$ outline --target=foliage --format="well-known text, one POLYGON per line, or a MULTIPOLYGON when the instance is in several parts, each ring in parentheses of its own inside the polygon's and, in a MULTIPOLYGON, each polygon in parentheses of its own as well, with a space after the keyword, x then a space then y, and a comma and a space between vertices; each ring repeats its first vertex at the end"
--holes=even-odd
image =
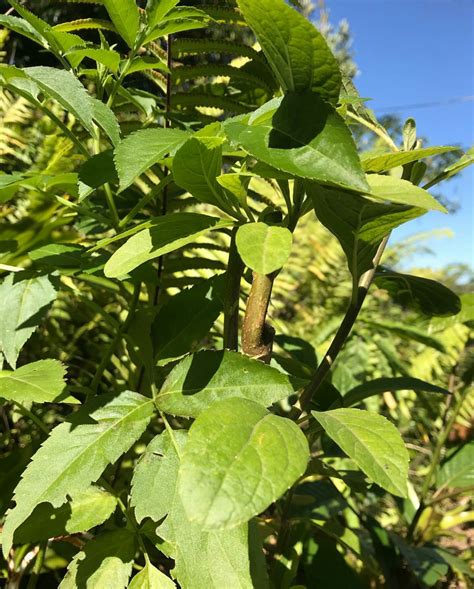
POLYGON ((429 212, 446 210, 428 190, 474 161, 469 151, 433 174, 423 161, 455 153, 453 146, 421 148, 413 122, 407 122, 398 141, 373 117, 322 36, 303 15, 281 0, 216 4, 121 0, 65 6, 56 14, 69 20, 48 22, 13 0, 12 12, 1 16, 1 25, 34 43, 45 57, 42 63, 0 66, 2 128, 0 188, 0 318, 2 446, 0 451, 1 573, 8 587, 175 587, 202 589, 210 587, 422 587, 471 581, 465 548, 452 541, 474 518, 468 506, 472 458, 471 426, 473 297, 466 291, 460 296, 430 276, 413 276, 397 270, 404 248, 386 248, 393 228, 429 212), (384 150, 359 153, 351 131, 355 123, 379 139, 384 150))

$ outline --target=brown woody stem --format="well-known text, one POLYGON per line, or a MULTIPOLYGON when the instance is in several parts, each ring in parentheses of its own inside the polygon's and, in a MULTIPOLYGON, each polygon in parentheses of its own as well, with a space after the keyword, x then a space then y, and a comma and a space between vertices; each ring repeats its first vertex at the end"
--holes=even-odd
POLYGON ((271 296, 275 274, 265 275, 254 272, 252 285, 246 308, 242 331, 242 349, 245 354, 261 360, 268 364, 270 360, 273 346, 274 330, 271 326, 266 323, 266 317, 271 296))

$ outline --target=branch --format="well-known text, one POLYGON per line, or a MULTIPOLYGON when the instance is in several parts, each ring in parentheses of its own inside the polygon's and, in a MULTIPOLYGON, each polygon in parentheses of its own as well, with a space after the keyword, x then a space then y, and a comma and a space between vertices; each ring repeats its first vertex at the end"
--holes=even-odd
POLYGON ((235 237, 237 231, 236 227, 232 233, 231 241, 230 245, 228 265, 226 275, 226 283, 224 301, 224 334, 223 343, 224 349, 238 351, 239 310, 240 292, 240 286, 241 278, 244 266, 236 247, 235 237))
POLYGON ((266 317, 271 296, 273 284, 276 274, 265 275, 254 272, 252 285, 246 308, 242 331, 242 351, 246 354, 261 360, 267 363, 270 361, 273 345, 274 329, 266 323, 266 317))

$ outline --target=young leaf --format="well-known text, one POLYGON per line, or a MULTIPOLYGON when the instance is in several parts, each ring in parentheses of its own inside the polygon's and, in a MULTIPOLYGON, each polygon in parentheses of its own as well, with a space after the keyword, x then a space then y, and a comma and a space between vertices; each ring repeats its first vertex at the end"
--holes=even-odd
POLYGON ((429 210, 436 210, 447 213, 445 207, 441 204, 425 190, 405 180, 390 176, 374 174, 368 174, 366 178, 370 188, 369 196, 378 200, 389 201, 429 210))
POLYGON ((173 368, 156 398, 156 403, 159 409, 169 414, 195 418, 203 411, 207 409, 216 401, 232 397, 237 397, 255 401, 265 407, 290 396, 298 389, 300 383, 276 369, 242 354, 229 351, 210 351, 206 350, 190 355, 173 368))
POLYGON ((374 156, 370 154, 364 157, 364 154, 361 156, 363 167, 366 172, 375 172, 377 173, 387 171, 398 166, 402 166, 408 163, 414 162, 435 155, 458 150, 458 147, 446 146, 440 146, 438 147, 429 147, 406 151, 393 152, 381 155, 374 156))
POLYGON ((105 275, 112 278, 124 276, 146 262, 157 258, 165 254, 178 249, 193 241, 198 237, 213 229, 217 229, 229 224, 217 218, 195 213, 175 213, 154 219, 152 226, 132 236, 110 257, 105 266, 104 271, 105 275))
POLYGON ((292 234, 286 227, 270 226, 258 221, 258 223, 250 223, 243 225, 238 229, 236 237, 236 243, 238 251, 243 261, 249 268, 258 273, 267 275, 283 267, 290 255, 292 244, 292 234))
POLYGON ((140 19, 137 5, 135 0, 103 0, 103 2, 111 20, 120 36, 125 40, 130 49, 134 48, 138 32, 140 19))
POLYGON ((91 98, 82 84, 71 72, 55 68, 44 66, 35 66, 22 69, 27 76, 35 82, 47 98, 54 99, 66 109, 66 111, 72 113, 85 128, 91 133, 93 132, 92 122, 93 120, 93 106, 91 98))
POLYGON ((161 23, 166 14, 178 4, 180 0, 148 0, 146 10, 148 26, 152 28, 161 23))
POLYGON ((415 309, 430 317, 437 316, 450 316, 458 314, 461 310, 461 301, 457 294, 456 294, 447 287, 440 283, 423 277, 413 276, 385 270, 376 274, 375 282, 378 287, 388 291, 393 300, 404 307, 415 309))
POLYGON ((174 431, 173 440, 167 431, 157 436, 150 442, 135 468, 132 483, 130 505, 134 508, 136 520, 140 523, 149 516, 154 522, 159 522, 164 516, 168 514, 173 503, 179 466, 179 457, 176 449, 183 450, 187 439, 187 431, 174 431))
POLYGON ((93 116, 94 121, 104 132, 109 139, 114 147, 118 145, 121 139, 120 135, 121 133, 119 124, 112 110, 105 104, 101 101, 91 97, 92 102, 93 116))
POLYGON ((311 22, 281 0, 238 0, 238 4, 247 22, 254 32, 284 92, 315 92, 327 101, 335 103, 339 97, 341 78, 338 64, 322 35, 311 22))
POLYGON ((365 271, 373 268, 373 259, 382 240, 394 228, 423 214, 423 209, 399 205, 379 204, 362 197, 336 190, 324 188, 318 184, 307 182, 306 187, 307 194, 311 196, 316 215, 321 223, 337 237, 346 255, 349 269, 352 275, 356 281, 365 271))
POLYGON ((273 415, 257 403, 241 398, 229 398, 212 404, 208 409, 200 414, 190 429, 187 443, 182 458, 178 481, 178 491, 189 521, 202 525, 204 529, 230 529, 247 521, 264 510, 275 501, 304 473, 309 457, 308 443, 300 429, 288 419, 273 415))
POLYGON ((110 517, 117 507, 117 499, 112 494, 95 486, 91 486, 83 492, 74 495, 71 499, 55 510, 49 503, 42 503, 38 505, 24 523, 14 532, 14 544, 23 544, 45 540, 50 538, 83 532, 87 531, 103 523, 110 517))
POLYGON ((188 134, 184 131, 177 129, 154 128, 152 129, 142 129, 126 137, 117 147, 115 153, 115 161, 117 170, 120 180, 120 189, 121 191, 128 187, 134 180, 153 165, 161 160, 168 154, 173 154, 182 144, 188 138, 188 134))
POLYGON ((456 449, 443 461, 438 470, 436 481, 438 487, 449 488, 462 488, 474 486, 474 440, 456 449))
POLYGON ((134 533, 128 529, 117 529, 98 535, 87 543, 83 550, 79 552, 69 564, 66 575, 60 584, 58 589, 97 588, 125 589, 131 574, 136 547, 136 538, 134 533))
POLYGON ((22 479, 16 488, 14 498, 16 505, 7 515, 2 533, 2 546, 5 556, 9 552, 15 531, 40 503, 47 502, 56 507, 61 506, 67 496, 83 491, 93 482, 97 480, 107 465, 116 461, 140 437, 150 420, 153 410, 153 401, 136 393, 125 391, 118 396, 114 394, 101 396, 85 406, 68 421, 57 426, 34 456, 24 473, 22 479))
POLYGON ((313 411, 312 414, 326 432, 359 467, 368 477, 381 487, 397 496, 407 497, 407 487, 409 456, 403 441, 396 427, 384 417, 380 415, 357 409, 336 409, 331 411, 321 412, 313 411))
POLYGON ((146 562, 145 566, 137 575, 133 577, 128 589, 176 589, 175 583, 168 577, 149 562, 146 562))
POLYGON ((182 356, 196 347, 209 333, 214 323, 223 309, 223 294, 225 275, 221 275, 201 282, 190 288, 182 291, 167 301, 160 309, 153 323, 152 329, 155 354, 155 360, 162 365, 182 356))
POLYGON ((74 67, 78 67, 84 58, 88 58, 104 65, 113 72, 117 73, 120 62, 120 54, 114 50, 99 48, 92 48, 83 48, 79 49, 75 48, 67 52, 65 56, 74 67))
POLYGON ((16 362, 21 349, 32 334, 56 297, 56 290, 48 276, 33 277, 29 275, 23 276, 24 272, 7 275, 0 285, 0 349, 3 353, 6 360, 12 368, 16 368, 16 362))
POLYGON ((30 363, 13 371, 0 371, 0 397, 20 403, 29 402, 43 403, 44 402, 67 402, 78 403, 75 399, 70 397, 66 399, 62 393, 65 386, 65 380, 66 368, 57 360, 48 359, 30 363))
POLYGON ((299 177, 316 180, 331 185, 339 186, 361 192, 368 192, 368 187, 352 136, 344 121, 334 109, 316 94, 306 93, 290 93, 282 99, 274 99, 247 117, 241 120, 232 119, 223 126, 230 141, 239 145, 253 157, 277 169, 299 177))

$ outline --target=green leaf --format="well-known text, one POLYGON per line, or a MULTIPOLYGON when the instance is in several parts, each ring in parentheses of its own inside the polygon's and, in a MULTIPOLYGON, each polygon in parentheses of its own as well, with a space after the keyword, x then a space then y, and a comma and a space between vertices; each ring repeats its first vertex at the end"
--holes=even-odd
POLYGON ((43 267, 56 268, 77 269, 81 267, 81 260, 84 250, 81 246, 69 244, 54 243, 50 243, 33 250, 28 253, 29 258, 37 265, 43 267))
POLYGON ((95 122, 104 132, 111 142, 113 146, 117 146, 121 139, 120 135, 121 133, 119 124, 112 110, 105 104, 99 100, 92 98, 93 118, 95 122))
POLYGON ((289 6, 282 0, 238 0, 238 4, 247 22, 254 32, 280 84, 285 92, 296 92, 300 93, 309 91, 319 93, 324 99, 335 103, 339 97, 341 82, 341 75, 337 61, 331 52, 324 38, 310 21, 289 6))
POLYGON ((91 98, 82 84, 71 72, 50 67, 44 66, 36 66, 22 69, 28 78, 34 81, 45 95, 47 97, 55 100, 65 108, 67 112, 73 114, 84 127, 91 133, 93 132, 92 122, 93 120, 93 106, 91 98))
POLYGON ((112 494, 93 485, 84 491, 75 495, 69 500, 58 508, 54 508, 48 503, 42 503, 38 505, 24 523, 14 532, 14 544, 23 544, 42 541, 50 538, 83 532, 87 531, 103 523, 110 517, 117 507, 117 499, 112 494))
POLYGON ((402 439, 396 427, 384 417, 380 415, 357 409, 337 409, 323 412, 312 411, 312 414, 326 432, 372 481, 384 489, 397 496, 407 497, 407 487, 409 456, 402 439))
POLYGON ((10 367, 15 368, 17 359, 22 348, 37 327, 56 297, 56 290, 48 276, 42 276, 36 277, 29 275, 24 276, 25 272, 7 275, 0 285, 0 349, 3 353, 10 367))
POLYGON ((365 198, 336 190, 324 188, 314 183, 306 183, 307 194, 311 196, 316 215, 321 223, 338 239, 346 255, 349 269, 355 281, 366 271, 373 267, 373 260, 379 246, 385 236, 389 234, 392 229, 423 214, 425 210, 407 206, 376 203, 365 198))
POLYGON ((118 396, 114 394, 102 396, 94 400, 72 416, 69 421, 57 426, 33 457, 15 491, 14 499, 16 504, 14 508, 7 513, 2 536, 2 546, 5 556, 9 551, 15 530, 19 527, 39 504, 45 502, 51 503, 53 507, 60 507, 68 495, 72 496, 88 488, 90 484, 98 479, 107 465, 116 461, 141 436, 151 417, 153 410, 153 401, 136 393, 125 391, 118 396))
POLYGON ((68 402, 77 403, 78 401, 70 397, 67 398, 62 394, 65 386, 65 378, 66 370, 63 364, 56 360, 49 359, 32 362, 13 371, 0 371, 0 397, 20 403, 29 402, 43 403, 46 402, 68 402))
POLYGON ((142 57, 135 57, 126 71, 126 75, 130 75, 137 72, 150 69, 158 69, 164 72, 168 72, 169 70, 165 62, 157 57, 147 56, 142 57))
POLYGON ((378 331, 388 331, 389 333, 393 333, 405 339, 412 340, 433 348, 443 353, 447 353, 445 347, 441 340, 436 337, 432 336, 427 333, 426 327, 419 327, 415 325, 410 325, 400 322, 394 321, 390 321, 379 319, 375 322, 368 319, 362 315, 359 320, 374 327, 378 331))
POLYGON ((152 325, 153 341, 155 353, 155 358, 159 365, 163 365, 174 359, 179 358, 195 348, 209 333, 214 323, 223 309, 223 297, 225 274, 201 282, 190 288, 182 291, 168 300, 160 309, 152 325))
POLYGON ((129 585, 129 589, 176 589, 175 583, 168 577, 147 561, 145 567, 134 577, 129 585))
POLYGON ((394 301, 404 307, 415 309, 430 317, 437 316, 450 316, 458 314, 461 310, 461 301, 457 294, 439 282, 422 277, 408 275, 384 270, 376 275, 375 282, 379 288, 386 290, 394 301))
POLYGON ((29 23, 26 20, 13 16, 1 14, 0 17, 0 26, 4 27, 17 33, 43 46, 43 48, 46 44, 44 39, 42 35, 29 23))
POLYGON ((117 529, 100 534, 88 542, 83 550, 77 554, 68 566, 67 572, 58 589, 95 589, 104 588, 123 589, 127 586, 131 573, 136 547, 135 533, 127 529, 117 529))
POLYGON ((148 26, 152 28, 161 23, 166 14, 178 4, 180 0, 148 0, 146 10, 148 26))
POLYGON ((190 355, 173 368, 156 398, 156 403, 159 409, 169 414, 195 418, 215 402, 223 399, 236 397, 252 400, 266 407, 291 395, 299 388, 300 382, 272 367, 242 354, 229 351, 211 351, 207 350, 190 355))
POLYGON ((138 9, 135 0, 103 0, 103 2, 111 20, 120 36, 125 40, 130 49, 134 48, 139 28, 140 19, 138 9))
POLYGON ((113 72, 117 73, 120 62, 120 54, 113 50, 101 48, 89 48, 73 49, 67 52, 65 56, 75 68, 79 66, 84 58, 89 58, 105 66, 113 72))
POLYGON ((438 488, 442 487, 455 488, 462 488, 474 486, 474 440, 460 447, 455 449, 443 462, 439 467, 436 480, 438 488))
POLYGON ((156 436, 148 445, 143 455, 135 467, 132 484, 130 505, 135 509, 135 517, 140 524, 147 517, 158 523, 164 516, 168 514, 173 503, 179 466, 179 459, 176 448, 181 452, 184 448, 188 434, 184 430, 174 432, 172 439, 168 431, 156 436))
POLYGON ((464 169, 474 163, 474 147, 471 147, 466 153, 462 155, 458 161, 452 164, 447 167, 439 174, 425 185, 422 187, 426 190, 433 186, 454 176, 461 172, 464 169))
POLYGON ((409 567, 424 586, 431 587, 437 584, 447 573, 449 568, 448 563, 436 549, 428 546, 411 546, 395 534, 391 533, 390 538, 395 545, 399 550, 409 567))
POLYGON ((118 179, 113 159, 113 151, 110 149, 93 156, 83 163, 79 171, 78 180, 79 197, 81 201, 94 192, 94 190, 108 182, 116 182, 118 179))
POLYGON ((261 222, 256 223, 250 223, 240 226, 237 232, 236 239, 236 243, 238 251, 245 265, 257 273, 267 275, 283 267, 290 255, 292 246, 292 234, 286 227, 270 226, 261 222))
POLYGON ((277 169, 299 177, 316 180, 331 185, 339 186, 361 192, 367 192, 368 187, 352 136, 344 121, 330 105, 322 100, 317 94, 306 93, 300 94, 288 94, 282 99, 274 99, 250 115, 240 120, 230 119, 223 127, 230 141, 239 145, 253 157, 277 169))
POLYGON ((189 520, 202 525, 204 529, 228 529, 238 526, 264 510, 275 501, 304 473, 309 457, 308 442, 298 426, 288 419, 273 415, 257 403, 241 398, 230 398, 215 403, 205 411, 200 414, 190 429, 187 443, 182 458, 178 481, 178 491, 189 520))
POLYGON ((129 238, 109 259, 106 264, 104 270, 105 275, 112 278, 124 276, 146 262, 178 249, 192 242, 198 237, 214 229, 220 228, 230 224, 215 217, 193 213, 175 213, 162 217, 156 218, 151 227, 143 230, 129 238))
POLYGON ((343 406, 348 407, 355 405, 372 396, 388 391, 411 390, 445 394, 449 394, 449 391, 443 388, 416 378, 408 377, 382 377, 357 386, 346 393, 343 398, 343 406))
POLYGON ((452 151, 457 151, 459 148, 451 146, 441 146, 437 147, 431 147, 423 148, 407 151, 392 152, 381 155, 371 155, 361 156, 363 167, 366 172, 384 172, 396 167, 400 166, 432 156, 452 151))
POLYGON ((368 174, 366 178, 370 188, 369 196, 378 200, 389 201, 421 208, 429 210, 436 210, 447 213, 445 207, 441 204, 425 190, 407 181, 395 177, 375 174, 368 174))
POLYGON ((155 128, 153 129, 143 129, 131 134, 122 141, 117 147, 115 153, 115 159, 117 171, 120 179, 120 189, 121 191, 128 187, 134 180, 153 165, 161 160, 168 154, 173 154, 189 136, 186 132, 176 129, 155 128))

